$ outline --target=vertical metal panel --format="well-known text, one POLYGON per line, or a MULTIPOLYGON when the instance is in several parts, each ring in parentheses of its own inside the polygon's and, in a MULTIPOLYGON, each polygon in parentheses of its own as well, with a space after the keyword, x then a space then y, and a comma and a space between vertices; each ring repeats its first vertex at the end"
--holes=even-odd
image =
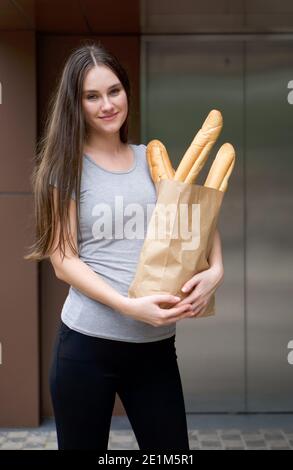
POLYGON ((140 0, 141 20, 141 31, 145 34, 181 34, 216 33, 220 34, 227 33, 263 33, 267 34, 271 32, 277 33, 292 32, 293 26, 293 5, 292 0, 212 0, 170 0, 140 0))
POLYGON ((292 152, 293 142, 293 99, 290 104, 288 84, 293 89, 293 69, 292 65, 293 41, 264 40, 260 41, 252 41, 247 44, 246 60, 247 64, 246 93, 247 112, 246 117, 247 147, 246 151, 247 199, 247 304, 248 406, 248 411, 293 411, 293 367, 289 365, 287 358, 289 341, 293 339, 293 311, 292 307, 293 257, 292 245, 293 233, 293 192, 292 188, 293 162, 292 152))
POLYGON ((202 184, 216 152, 222 143, 228 141, 234 145, 237 153, 237 162, 229 188, 225 196, 218 225, 222 238, 225 269, 225 282, 217 292, 216 299, 216 316, 207 318, 183 320, 177 323, 177 337, 176 342, 180 369, 188 412, 205 411, 244 411, 244 317, 243 182, 242 164, 243 160, 242 142, 243 130, 243 47, 241 43, 233 43, 229 41, 219 41, 215 38, 207 40, 191 36, 142 37, 142 136, 145 143, 154 138, 161 140, 166 146, 173 163, 177 167, 178 163, 210 110, 214 108, 221 110, 224 118, 224 127, 221 135, 213 150, 197 183, 202 184))

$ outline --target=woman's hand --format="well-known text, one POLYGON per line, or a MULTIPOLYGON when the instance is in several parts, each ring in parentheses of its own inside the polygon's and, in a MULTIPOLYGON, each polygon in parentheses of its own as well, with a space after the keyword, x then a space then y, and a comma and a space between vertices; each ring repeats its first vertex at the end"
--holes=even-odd
POLYGON ((156 327, 161 326, 169 325, 189 316, 191 312, 191 307, 190 303, 186 302, 178 308, 176 304, 180 301, 180 298, 173 295, 165 294, 157 294, 135 298, 125 297, 122 309, 122 312, 137 320, 142 321, 156 327), (170 303, 171 307, 170 309, 160 308, 159 304, 170 303))
POLYGON ((195 275, 189 280, 185 283, 181 290, 184 292, 190 292, 188 296, 177 304, 177 307, 187 304, 191 304, 193 313, 189 316, 201 316, 205 309, 211 297, 219 286, 223 281, 224 273, 223 268, 213 266, 205 270, 200 272, 195 275))

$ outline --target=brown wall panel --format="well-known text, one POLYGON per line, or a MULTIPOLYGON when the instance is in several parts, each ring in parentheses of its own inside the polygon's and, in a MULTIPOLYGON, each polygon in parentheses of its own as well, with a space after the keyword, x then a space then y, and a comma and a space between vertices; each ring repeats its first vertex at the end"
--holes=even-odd
POLYGON ((1 302, 0 325, 0 338, 2 353, 2 359, 0 367, 0 426, 37 426, 39 422, 39 364, 38 319, 38 299, 37 268, 36 264, 22 259, 25 247, 32 242, 32 233, 31 216, 33 209, 32 195, 20 195, 14 194, 6 195, 0 194, 1 239, 0 251, 1 261, 1 271, 0 294, 1 302))
POLYGON ((33 201, 29 178, 32 171, 36 134, 35 36, 33 32, 0 32, 0 81, 1 85, 0 118, 0 202, 1 236, 0 252, 1 260, 0 274, 1 278, 0 287, 1 308, 0 313, 0 338, 2 353, 0 368, 0 426, 34 426, 39 424, 39 354, 38 331, 38 263, 25 261, 23 257, 27 248, 33 242, 33 201))
POLYGON ((36 0, 0 0, 0 29, 1 31, 5 30, 9 31, 10 30, 21 30, 32 29, 35 24, 35 4, 36 0))
POLYGON ((0 191, 31 192, 30 177, 34 165, 33 158, 35 149, 36 127, 36 91, 35 68, 35 34, 31 32, 0 32, 0 81, 2 89, 2 96, 0 108, 0 161, 1 165, 0 178, 0 191))

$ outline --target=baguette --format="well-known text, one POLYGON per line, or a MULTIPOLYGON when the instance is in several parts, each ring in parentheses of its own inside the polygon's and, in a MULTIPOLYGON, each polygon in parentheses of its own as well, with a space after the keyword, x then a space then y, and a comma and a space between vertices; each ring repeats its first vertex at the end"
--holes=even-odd
POLYGON ((156 183, 163 179, 173 179, 175 172, 172 166, 166 149, 164 145, 160 140, 154 139, 149 142, 146 149, 147 159, 152 179, 156 183))
POLYGON ((233 146, 229 143, 225 143, 219 149, 207 176, 204 186, 216 189, 225 192, 228 185, 228 181, 234 167, 235 161, 235 151, 233 146))
POLYGON ((206 161, 209 153, 220 133, 223 126, 223 120, 221 112, 215 109, 211 110, 204 122, 202 128, 197 133, 189 147, 185 153, 176 171, 173 179, 179 181, 191 184, 194 182, 206 161))

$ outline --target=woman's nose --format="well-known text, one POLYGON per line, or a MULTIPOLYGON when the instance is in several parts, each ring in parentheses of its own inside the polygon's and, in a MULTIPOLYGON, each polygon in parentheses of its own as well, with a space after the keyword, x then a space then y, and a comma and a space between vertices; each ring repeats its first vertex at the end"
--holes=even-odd
POLYGON ((103 109, 107 110, 112 108, 113 106, 113 105, 108 97, 105 97, 102 102, 102 109, 103 109))

